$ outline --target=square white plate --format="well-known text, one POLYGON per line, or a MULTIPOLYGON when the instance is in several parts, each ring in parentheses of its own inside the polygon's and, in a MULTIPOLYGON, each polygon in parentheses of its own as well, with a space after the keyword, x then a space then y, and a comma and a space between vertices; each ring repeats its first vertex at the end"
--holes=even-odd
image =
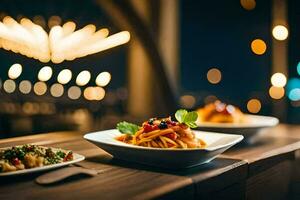
POLYGON ((111 130, 101 131, 87 134, 83 136, 87 140, 93 143, 102 149, 109 153, 116 158, 123 160, 145 164, 159 167, 168 168, 185 168, 194 166, 209 162, 217 156, 235 144, 239 142, 243 139, 242 135, 227 134, 213 133, 198 131, 194 131, 196 137, 200 138, 205 141, 208 145, 204 148, 186 149, 168 149, 145 147, 128 144, 118 141, 115 138, 121 134, 118 130, 114 129, 111 130))
MULTIPOLYGON (((41 166, 43 167, 38 167, 27 169, 14 171, 8 172, 0 172, 0 177, 3 176, 19 175, 24 174, 32 173, 37 172, 58 168, 69 165, 75 163, 79 162, 85 159, 85 157, 79 154, 73 152, 73 160, 61 163, 49 165, 41 166)), ((55 151, 57 150, 61 150, 65 151, 62 149, 58 149, 50 147, 55 151)), ((9 147, 5 148, 0 148, 0 150, 6 149, 9 148, 9 147)))

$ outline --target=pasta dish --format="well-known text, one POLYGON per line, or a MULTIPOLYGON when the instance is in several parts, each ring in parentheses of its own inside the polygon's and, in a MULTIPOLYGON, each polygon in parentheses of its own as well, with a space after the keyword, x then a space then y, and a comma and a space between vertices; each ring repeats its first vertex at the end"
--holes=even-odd
POLYGON ((188 112, 184 110, 178 110, 175 115, 178 121, 172 121, 171 117, 159 119, 155 118, 152 118, 147 121, 143 123, 141 127, 127 122, 122 122, 118 123, 117 128, 123 134, 115 139, 130 144, 147 147, 162 148, 201 148, 205 147, 205 143, 202 139, 197 138, 191 129, 196 127, 195 121, 197 120, 197 112, 188 112))
POLYGON ((243 113, 240 110, 240 109, 232 105, 227 104, 223 103, 222 102, 217 100, 213 103, 211 103, 197 110, 198 114, 198 122, 205 122, 224 123, 241 123, 245 122, 245 118, 243 113))

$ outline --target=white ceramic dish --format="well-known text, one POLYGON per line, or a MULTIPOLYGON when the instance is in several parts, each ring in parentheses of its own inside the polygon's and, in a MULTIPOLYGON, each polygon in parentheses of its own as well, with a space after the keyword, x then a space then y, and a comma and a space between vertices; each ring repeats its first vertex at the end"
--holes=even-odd
MULTIPOLYGON (((85 159, 85 157, 76 153, 73 152, 73 159, 74 160, 61 163, 56 164, 48 165, 42 167, 38 167, 27 169, 14 171, 10 172, 6 172, 0 173, 0 177, 3 176, 8 176, 17 175, 26 174, 43 171, 58 168, 69 165, 75 163, 79 162, 85 159)), ((7 149, 5 148, 1 148, 0 150, 3 149, 7 149)), ((53 148, 51 148, 55 150, 57 149, 53 148)))
POLYGON ((197 123, 198 127, 198 130, 207 131, 220 132, 224 133, 241 134, 246 138, 253 136, 261 130, 265 128, 276 126, 279 122, 278 118, 268 116, 252 115, 245 115, 247 122, 243 123, 219 123, 203 122, 199 122, 197 123))
POLYGON ((109 153, 116 158, 123 160, 145 164, 159 167, 168 168, 185 168, 194 166, 209 162, 229 148, 243 139, 242 135, 225 134, 194 131, 196 136, 204 140, 207 144, 206 148, 200 149, 201 148, 191 149, 170 149, 154 148, 137 146, 129 144, 124 143, 116 140, 116 137, 121 134, 117 129, 113 129, 111 130, 101 131, 87 134, 83 136, 87 140, 93 143, 104 150, 109 153))

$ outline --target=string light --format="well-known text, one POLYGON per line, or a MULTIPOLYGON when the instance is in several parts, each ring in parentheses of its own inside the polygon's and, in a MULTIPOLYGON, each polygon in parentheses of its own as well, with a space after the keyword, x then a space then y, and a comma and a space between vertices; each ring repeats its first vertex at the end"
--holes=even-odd
POLYGON ((8 73, 8 77, 11 79, 16 79, 21 75, 22 71, 22 65, 21 65, 17 63, 13 64, 9 69, 8 73))
POLYGON ((207 78, 210 83, 215 84, 219 83, 221 81, 222 75, 220 70, 216 68, 214 68, 210 69, 207 73, 207 78))
POLYGON ((72 74, 71 70, 67 69, 62 70, 59 74, 58 73, 57 81, 62 84, 67 84, 72 78, 72 74))
POLYGON ((38 16, 35 17, 34 21, 40 25, 34 23, 30 20, 26 18, 22 18, 19 23, 7 15, 0 24, 0 37, 2 38, 0 42, 0 47, 26 56, 30 58, 33 58, 45 63, 51 60, 54 63, 60 63, 66 60, 71 60, 100 52, 126 43, 130 40, 130 34, 128 31, 124 31, 108 36, 109 32, 108 29, 104 28, 97 31, 95 25, 90 24, 80 29, 75 31, 77 25, 73 22, 68 22, 61 26, 61 20, 59 16, 53 16, 49 19, 48 26, 51 28, 49 34, 42 28, 44 23, 42 17, 38 16))
POLYGON ((73 86, 69 88, 68 91, 68 97, 73 100, 78 99, 80 98, 81 94, 81 90, 80 88, 76 86, 73 86))
POLYGON ((10 80, 6 80, 3 84, 3 89, 6 90, 4 91, 8 93, 12 93, 14 92, 16 88, 16 84, 15 81, 8 79, 10 80))
POLYGON ((24 80, 20 82, 19 87, 20 92, 24 94, 29 94, 32 88, 32 86, 31 82, 27 80, 24 80))
POLYGON ((47 90, 47 85, 43 82, 38 82, 34 84, 34 88, 33 88, 36 95, 40 95, 38 96, 45 94, 47 90))
POLYGON ((252 41, 251 44, 251 49, 253 52, 254 53, 258 55, 263 55, 266 51, 267 47, 266 44, 263 40, 259 39, 256 39, 252 41))
POLYGON ((90 81, 91 77, 91 73, 89 71, 85 70, 81 72, 80 72, 77 77, 76 80, 76 84, 80 86, 84 86, 85 85, 90 81))
POLYGON ((288 30, 285 26, 281 25, 278 25, 274 27, 272 31, 272 34, 275 39, 282 41, 287 39, 288 38, 288 34, 289 34, 288 30))
POLYGON ((271 80, 272 85, 276 87, 284 87, 286 85, 287 81, 287 79, 285 75, 281 73, 276 73, 272 75, 271 80))
POLYGON ((105 86, 110 82, 111 78, 111 74, 108 72, 101 72, 96 78, 96 84, 99 86, 103 87, 105 86))
POLYGON ((50 87, 50 91, 51 95, 55 97, 59 97, 63 95, 64 91, 64 89, 63 85, 59 84, 60 83, 56 83, 54 84, 50 87))
POLYGON ((41 68, 38 74, 38 79, 41 81, 48 81, 52 76, 52 72, 53 74, 52 68, 48 66, 44 66, 46 67, 41 68))
POLYGON ((270 94, 271 98, 276 99, 280 99, 284 96, 285 92, 285 89, 282 87, 278 87, 272 86, 271 88, 270 86, 269 92, 269 96, 270 94))

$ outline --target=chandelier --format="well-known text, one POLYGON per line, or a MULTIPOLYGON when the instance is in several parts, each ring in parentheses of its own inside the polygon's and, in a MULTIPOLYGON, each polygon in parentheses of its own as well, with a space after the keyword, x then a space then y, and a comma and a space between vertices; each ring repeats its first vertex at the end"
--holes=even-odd
POLYGON ((76 24, 73 22, 67 22, 61 26, 58 25, 51 28, 49 34, 40 26, 34 23, 29 19, 25 18, 21 19, 19 23, 11 17, 6 16, 0 24, 0 48, 18 53, 28 57, 33 58, 45 63, 49 62, 50 60, 54 63, 60 63, 66 60, 70 61, 82 57, 100 52, 126 43, 130 40, 130 33, 127 31, 123 31, 109 36, 109 30, 105 28, 96 31, 95 25, 90 24, 80 29, 76 30, 76 24))

